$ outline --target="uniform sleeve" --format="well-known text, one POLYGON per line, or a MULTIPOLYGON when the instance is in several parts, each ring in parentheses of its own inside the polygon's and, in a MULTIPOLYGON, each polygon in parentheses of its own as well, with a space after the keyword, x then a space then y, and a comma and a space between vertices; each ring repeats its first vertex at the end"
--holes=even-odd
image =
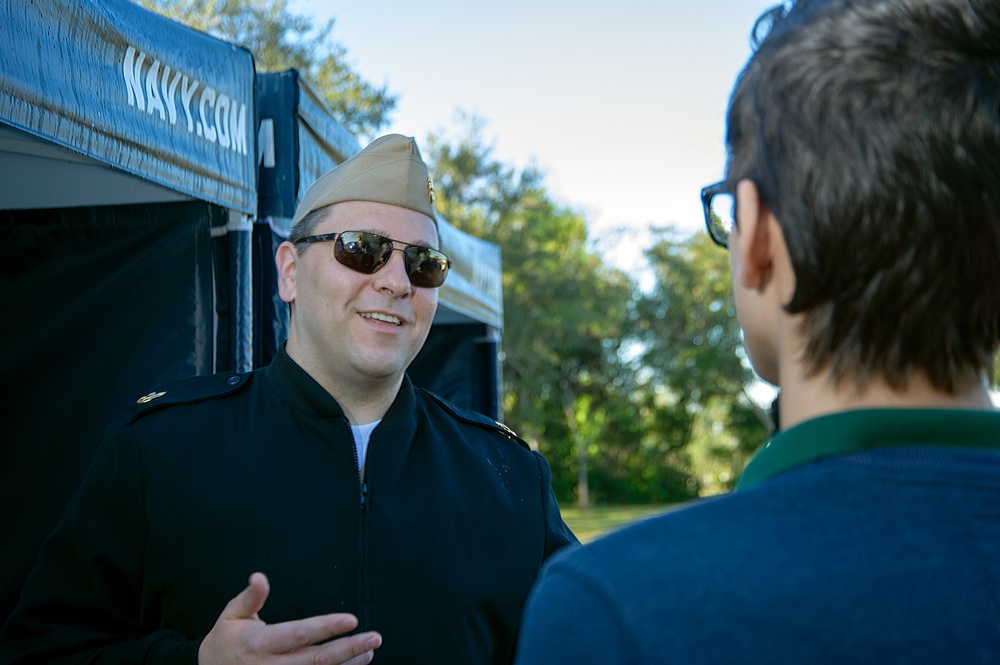
POLYGON ((37 663, 54 664, 85 662, 106 665, 129 663, 197 664, 198 641, 190 641, 176 632, 148 630, 145 635, 140 627, 144 543, 147 530, 144 507, 142 470, 126 429, 113 425, 102 443, 81 486, 59 525, 44 545, 35 566, 24 585, 19 603, 0 636, 0 665, 37 663))
POLYGON ((514 665, 550 665, 554 663, 573 663, 577 665, 613 665, 639 662, 625 625, 615 610, 613 605, 601 592, 600 588, 564 564, 561 554, 554 558, 546 567, 529 597, 522 620, 514 665))
POLYGON ((570 544, 578 544, 578 540, 566 524, 561 516, 561 512, 551 486, 551 472, 547 462, 539 453, 533 451, 539 466, 543 507, 546 533, 545 538, 545 555, 546 559, 560 549, 570 544))

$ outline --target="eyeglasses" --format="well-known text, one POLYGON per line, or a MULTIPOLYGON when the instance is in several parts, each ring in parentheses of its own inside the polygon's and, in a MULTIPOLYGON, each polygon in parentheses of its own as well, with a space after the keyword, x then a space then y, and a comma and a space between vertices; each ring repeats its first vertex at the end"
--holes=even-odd
POLYGON ((705 187, 701 191, 701 197, 707 230, 713 241, 721 247, 727 247, 730 233, 735 223, 735 198, 732 191, 728 187, 725 180, 705 187))
POLYGON ((440 287, 444 282, 450 267, 450 261, 444 253, 428 247, 406 243, 373 233, 360 231, 346 231, 344 232, 307 236, 294 241, 295 244, 308 244, 331 241, 336 241, 334 247, 334 257, 338 262, 346 267, 363 274, 374 274, 387 264, 393 250, 403 252, 406 273, 411 284, 416 287, 433 288, 440 287), (402 248, 395 248, 396 244, 406 246, 402 248))

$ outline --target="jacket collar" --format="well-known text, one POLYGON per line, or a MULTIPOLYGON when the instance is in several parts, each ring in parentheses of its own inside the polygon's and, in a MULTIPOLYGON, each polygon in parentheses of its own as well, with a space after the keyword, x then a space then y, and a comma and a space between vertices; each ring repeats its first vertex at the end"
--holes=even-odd
MULTIPOLYGON (((287 353, 283 344, 271 363, 264 371, 271 383, 286 400, 316 416, 324 418, 345 417, 342 407, 309 373, 295 362, 287 353)), ((383 419, 383 424, 412 421, 416 409, 414 389, 409 377, 405 375, 399 392, 383 419)))

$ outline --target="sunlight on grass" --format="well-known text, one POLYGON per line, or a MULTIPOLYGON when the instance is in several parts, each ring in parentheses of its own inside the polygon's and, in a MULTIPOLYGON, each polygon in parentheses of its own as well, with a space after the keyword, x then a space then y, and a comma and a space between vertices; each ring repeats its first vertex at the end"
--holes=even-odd
POLYGON ((601 535, 630 523, 668 511, 674 506, 668 505, 644 505, 640 506, 598 506, 586 510, 574 507, 562 507, 561 512, 565 522, 581 542, 588 542, 601 535))

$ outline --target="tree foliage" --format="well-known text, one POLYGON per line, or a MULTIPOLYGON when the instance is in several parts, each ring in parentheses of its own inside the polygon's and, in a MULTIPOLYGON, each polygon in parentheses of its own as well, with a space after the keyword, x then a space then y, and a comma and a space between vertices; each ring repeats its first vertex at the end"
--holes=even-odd
POLYGON ((638 300, 634 334, 640 351, 634 365, 641 384, 638 397, 648 418, 647 446, 664 451, 684 451, 686 463, 702 494, 730 489, 751 454, 765 441, 768 417, 750 398, 747 389, 755 380, 747 362, 733 304, 727 254, 716 247, 705 233, 683 238, 674 230, 669 228, 656 230, 657 241, 646 254, 655 276, 655 287, 638 300))
POLYGON ((628 406, 616 350, 623 337, 634 284, 624 273, 608 266, 590 246, 586 221, 582 214, 553 202, 543 184, 543 174, 533 167, 519 171, 493 158, 491 148, 483 143, 481 120, 466 119, 466 134, 452 144, 434 135, 428 141, 441 214, 457 227, 502 246, 505 327, 504 334, 504 410, 508 421, 545 454, 552 465, 556 490, 564 500, 574 492, 586 504, 587 463, 592 449, 613 433, 628 406))
POLYGON ((662 229, 647 256, 656 275, 654 290, 644 295, 630 277, 604 263, 601 242, 589 238, 584 216, 551 200, 544 186, 544 175, 532 167, 519 171, 493 158, 492 149, 482 140, 482 121, 466 118, 466 133, 451 143, 436 135, 428 140, 441 213, 457 227, 498 244, 503 248, 504 328, 504 410, 508 421, 545 454, 553 469, 554 486, 561 499, 620 503, 677 501, 731 487, 748 456, 767 436, 762 415, 744 391, 754 376, 744 363, 740 334, 732 312, 727 256, 702 235, 682 237, 670 229, 662 229))
POLYGON ((740 393, 752 376, 741 360, 742 352, 741 337, 732 300, 727 254, 712 243, 705 233, 683 238, 671 229, 656 229, 657 242, 645 253, 654 274, 655 288, 639 300, 636 333, 645 350, 640 357, 640 366, 673 394, 673 398, 680 403, 703 403, 714 396, 740 393))
POLYGON ((243 47, 253 53, 258 71, 275 71, 297 69, 345 128, 357 136, 372 138, 388 123, 389 114, 395 109, 397 98, 384 87, 377 87, 365 81, 348 63, 346 49, 331 38, 335 22, 333 18, 315 30, 312 17, 292 13, 287 6, 287 0, 137 0, 142 6, 198 30, 243 47))

